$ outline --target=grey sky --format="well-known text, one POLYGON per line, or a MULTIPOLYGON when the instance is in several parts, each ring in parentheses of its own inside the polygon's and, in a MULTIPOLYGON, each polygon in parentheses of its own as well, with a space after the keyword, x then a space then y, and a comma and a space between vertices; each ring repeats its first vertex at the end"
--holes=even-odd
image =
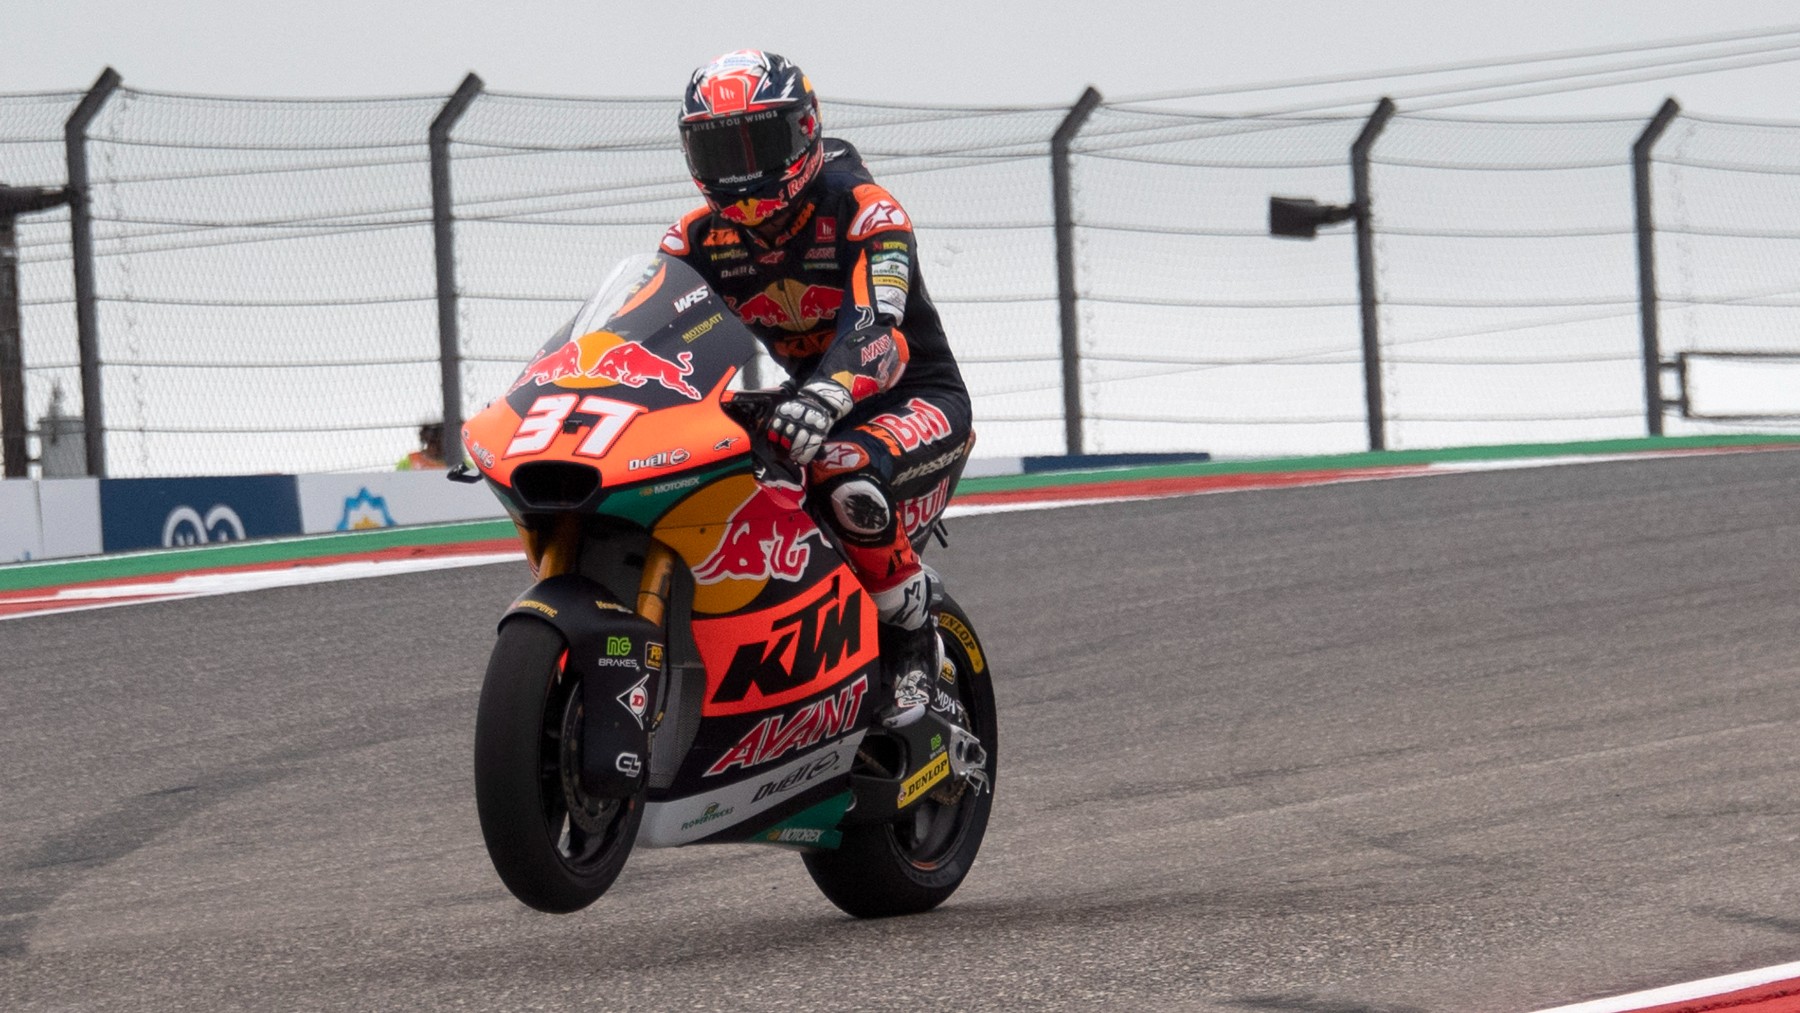
MULTIPOLYGON (((777 4, 544 2, 531 3, 461 0, 311 0, 303 4, 246 4, 238 0, 187 0, 158 4, 112 0, 4 0, 5 58, 0 61, 0 93, 84 88, 109 64, 139 89, 228 95, 323 96, 447 93, 469 69, 480 73, 491 90, 589 96, 673 95, 693 66, 722 51, 749 46, 783 52, 806 68, 824 97, 957 104, 1067 104, 1091 83, 1111 99, 1172 90, 1438 64, 1800 24, 1792 0, 1516 0, 1470 3, 1418 0, 1118 0, 1072 3, 1019 0, 916 0, 891 6, 795 1, 777 4)), ((1477 115, 1648 114, 1669 94, 1697 114, 1800 122, 1800 49, 1753 58, 1788 58, 1791 62, 1470 107, 1477 115)), ((1277 108, 1323 97, 1353 99, 1426 87, 1443 79, 1407 79, 1326 89, 1211 98, 1197 107, 1226 114, 1277 108)), ((1467 79, 1503 78, 1507 72, 1488 69, 1467 79)))

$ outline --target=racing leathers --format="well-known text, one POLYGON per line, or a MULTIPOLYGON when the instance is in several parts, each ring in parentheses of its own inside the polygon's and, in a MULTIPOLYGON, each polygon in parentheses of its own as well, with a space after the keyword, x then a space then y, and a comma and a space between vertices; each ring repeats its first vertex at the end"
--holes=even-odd
POLYGON ((851 566, 876 604, 883 627, 883 654, 898 657, 892 725, 920 716, 939 662, 929 609, 935 577, 921 565, 914 543, 942 512, 973 441, 969 396, 920 273, 910 220, 896 200, 874 181, 852 144, 828 137, 824 142, 824 170, 773 235, 727 219, 703 207, 688 214, 665 234, 661 249, 697 270, 758 337, 798 387, 792 410, 780 411, 771 432, 808 471, 814 505, 841 541, 851 566))

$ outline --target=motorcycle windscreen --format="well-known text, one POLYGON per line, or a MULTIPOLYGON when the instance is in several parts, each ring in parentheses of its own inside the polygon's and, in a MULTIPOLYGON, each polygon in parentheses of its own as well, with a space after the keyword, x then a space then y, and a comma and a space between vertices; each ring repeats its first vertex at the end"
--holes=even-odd
POLYGON ((619 264, 598 291, 542 349, 514 383, 507 399, 523 416, 539 395, 554 391, 601 393, 608 398, 654 410, 699 401, 752 356, 756 342, 735 314, 691 267, 659 253, 629 258, 619 264))

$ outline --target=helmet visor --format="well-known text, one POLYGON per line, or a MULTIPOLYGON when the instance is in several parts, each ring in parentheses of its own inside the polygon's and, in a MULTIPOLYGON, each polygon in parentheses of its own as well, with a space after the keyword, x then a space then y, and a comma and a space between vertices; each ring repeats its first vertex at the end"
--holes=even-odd
POLYGON ((710 188, 749 190, 781 174, 805 153, 813 140, 805 126, 811 111, 805 104, 725 118, 682 123, 681 128, 690 171, 694 178, 710 188))

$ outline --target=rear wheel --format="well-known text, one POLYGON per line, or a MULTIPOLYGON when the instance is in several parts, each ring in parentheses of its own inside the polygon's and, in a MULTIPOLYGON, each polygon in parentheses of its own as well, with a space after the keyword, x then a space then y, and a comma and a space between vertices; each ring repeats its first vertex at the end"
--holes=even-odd
POLYGON ((579 775, 583 708, 579 677, 566 669, 566 643, 555 628, 528 617, 518 617, 503 625, 484 679, 477 716, 474 758, 476 801, 483 835, 496 871, 509 890, 526 905, 551 913, 568 913, 584 908, 600 897, 617 877, 632 847, 643 812, 642 795, 628 799, 595 799, 582 792, 579 775))
MULTIPOLYGON (((867 918, 914 914, 932 909, 951 896, 969 872, 986 830, 993 800, 997 758, 997 720, 992 685, 985 659, 965 613, 946 595, 939 634, 947 657, 955 668, 955 685, 939 684, 956 696, 985 752, 986 791, 973 782, 957 789, 940 787, 906 809, 898 822, 846 826, 838 850, 806 852, 803 858, 810 877, 831 902, 853 916, 867 918)), ((864 750, 864 764, 881 749, 864 750)), ((892 777, 896 770, 871 770, 892 777)))

